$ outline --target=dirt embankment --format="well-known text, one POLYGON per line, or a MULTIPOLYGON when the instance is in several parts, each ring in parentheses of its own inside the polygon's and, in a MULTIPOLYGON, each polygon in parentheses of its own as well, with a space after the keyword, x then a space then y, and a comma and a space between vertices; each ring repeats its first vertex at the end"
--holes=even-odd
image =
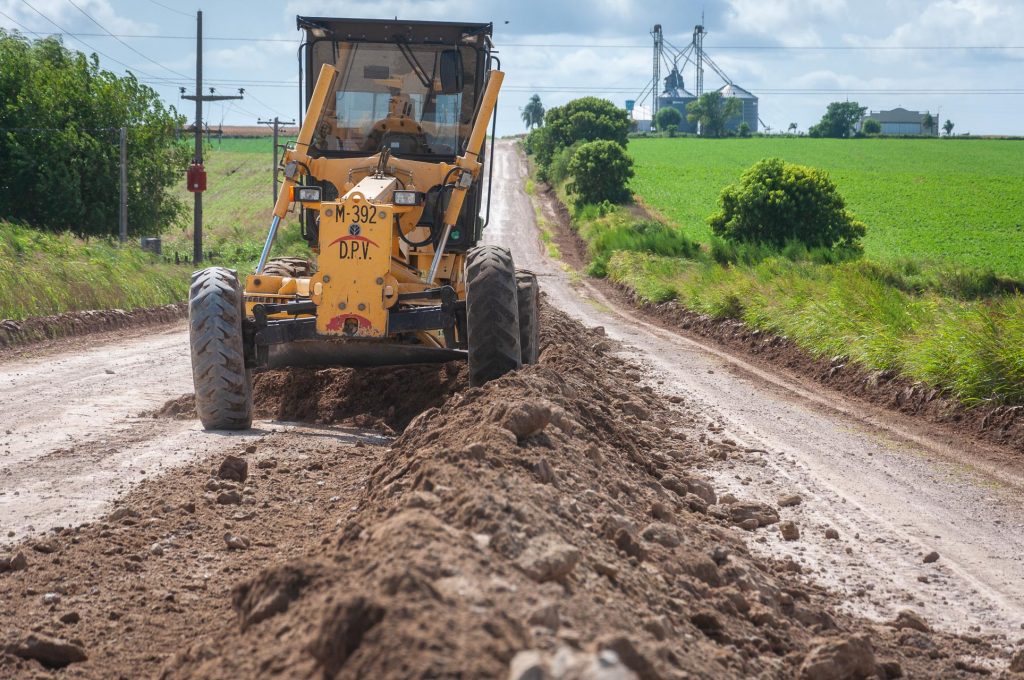
MULTIPOLYGON (((15 551, 27 556, 27 568, 0 574, 7 649, 0 670, 19 677, 43 673, 39 662, 68 663, 68 677, 147 676, 170 678, 275 677, 488 677, 540 678, 953 677, 1006 663, 989 643, 926 632, 927 624, 907 614, 897 628, 838 615, 830 595, 803 582, 796 562, 767 562, 749 554, 743 539, 777 529, 787 510, 717 495, 699 470, 734 445, 700 429, 684 404, 666 404, 640 386, 641 373, 607 354, 607 339, 545 308, 541 363, 477 389, 463 389, 417 415, 389 447, 346 445, 335 427, 315 437, 270 436, 222 465, 221 458, 147 482, 103 521, 82 529, 65 529, 15 551)), ((450 384, 454 371, 435 366, 426 391, 450 384)), ((330 411, 317 401, 317 418, 330 411)))
POLYGON ((135 329, 141 326, 174 321, 185 317, 187 313, 187 304, 183 302, 159 307, 128 311, 122 310, 95 310, 72 312, 17 321, 8 319, 0 321, 0 348, 12 347, 45 341, 123 329, 135 329))

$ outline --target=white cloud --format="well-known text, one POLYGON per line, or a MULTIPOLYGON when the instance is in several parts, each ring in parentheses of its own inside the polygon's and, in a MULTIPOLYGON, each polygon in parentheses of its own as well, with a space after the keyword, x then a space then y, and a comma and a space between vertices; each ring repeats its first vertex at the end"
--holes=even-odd
POLYGON ((835 20, 847 10, 846 0, 728 0, 729 9, 726 15, 728 28, 739 33, 768 36, 783 45, 819 45, 823 42, 817 26, 823 21, 835 20))

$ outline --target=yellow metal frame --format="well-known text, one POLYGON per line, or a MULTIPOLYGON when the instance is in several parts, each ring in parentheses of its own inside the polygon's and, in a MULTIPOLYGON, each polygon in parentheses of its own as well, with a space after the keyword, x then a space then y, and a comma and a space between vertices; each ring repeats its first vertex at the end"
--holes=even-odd
MULTIPOLYGON (((449 164, 390 158, 379 175, 380 153, 369 157, 339 159, 310 157, 309 150, 314 133, 327 105, 338 70, 330 64, 323 64, 295 145, 284 153, 285 179, 273 211, 276 226, 294 207, 292 192, 304 174, 335 185, 341 196, 335 201, 302 205, 320 212, 317 274, 309 278, 291 278, 259 274, 248 276, 245 288, 246 311, 251 317, 254 304, 311 299, 317 306, 317 331, 320 335, 371 338, 387 337, 388 310, 396 304, 400 293, 418 292, 442 285, 452 285, 460 299, 466 299, 463 277, 464 254, 442 254, 433 280, 426 280, 436 253, 433 246, 411 247, 397 236, 399 228, 412 243, 424 240, 429 230, 418 226, 424 206, 395 206, 391 199, 397 184, 395 178, 400 176, 406 189, 426 190, 454 176, 454 185, 440 227, 447 235, 460 216, 469 187, 480 179, 482 168, 480 157, 505 73, 491 70, 464 153, 449 164)), ((423 345, 444 347, 442 333, 417 333, 423 345)))

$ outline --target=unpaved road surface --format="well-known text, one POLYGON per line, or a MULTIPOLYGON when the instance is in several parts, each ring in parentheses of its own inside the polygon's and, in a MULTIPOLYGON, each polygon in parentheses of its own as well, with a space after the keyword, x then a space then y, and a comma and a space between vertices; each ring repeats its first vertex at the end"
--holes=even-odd
MULTIPOLYGON (((790 555, 811 567, 817 580, 846 594, 849 608, 883 618, 911 603, 953 630, 995 630, 1020 634, 1024 624, 1024 463, 983 445, 960 442, 951 445, 941 436, 931 437, 906 419, 872 410, 836 394, 763 369, 706 343, 654 324, 584 278, 569 275, 561 264, 548 258, 538 238, 534 207, 524 190, 527 165, 510 142, 501 142, 496 160, 494 214, 484 238, 513 248, 518 266, 535 270, 550 301, 587 325, 604 327, 610 339, 621 342, 621 355, 646 365, 646 381, 665 396, 680 395, 701 412, 720 438, 735 440, 741 450, 709 471, 721 489, 771 502, 786 494, 801 494, 804 503, 783 515, 800 523, 807 539, 788 543, 775 534, 752 546, 768 554, 790 555), (823 539, 827 527, 839 531, 839 540, 823 539), (940 561, 925 565, 923 557, 936 550, 940 561)), ((541 203, 550 224, 559 221, 548 205, 541 203)))
POLYGON ((1024 607, 1019 468, 997 450, 959 448, 919 427, 770 371, 646 320, 605 289, 565 270, 541 251, 531 199, 523 191, 525 166, 510 144, 498 146, 493 212, 486 239, 512 247, 519 266, 537 271, 547 301, 541 363, 476 390, 466 390, 463 370, 453 365, 392 375, 336 369, 267 373, 256 387, 267 418, 241 434, 206 433, 187 415, 191 384, 186 335, 181 324, 32 356, 0 359, 0 539, 13 545, 0 558, 27 553, 27 569, 0 573, 0 676, 47 677, 35 658, 68 661, 71 677, 492 677, 504 674, 523 649, 548 670, 623 664, 621 677, 838 677, 812 673, 846 658, 845 671, 887 677, 967 677, 982 671, 1002 672, 1021 635, 1024 607), (889 625, 897 611, 912 608, 938 629, 975 633, 970 640, 889 625), (228 453, 246 460, 249 472, 238 481, 219 468, 228 453), (795 521, 801 538, 784 542, 777 521, 795 521), (185 418, 145 416, 172 401, 185 418), (31 637, 36 632, 67 640, 55 651, 31 637), (784 507, 779 497, 795 494, 801 503, 784 507), (395 409, 404 392, 418 397, 395 409))

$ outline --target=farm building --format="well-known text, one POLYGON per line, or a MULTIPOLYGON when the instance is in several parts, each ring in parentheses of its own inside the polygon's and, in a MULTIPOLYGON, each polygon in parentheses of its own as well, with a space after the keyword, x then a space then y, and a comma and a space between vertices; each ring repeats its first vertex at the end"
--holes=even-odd
POLYGON ((686 133, 697 133, 697 123, 690 123, 687 119, 687 104, 696 100, 696 96, 686 90, 683 78, 677 68, 673 67, 668 76, 664 79, 665 87, 658 100, 658 108, 672 107, 678 110, 682 115, 683 119, 679 126, 679 131, 686 133))
POLYGON ((932 116, 931 128, 927 130, 925 125, 926 119, 931 114, 912 111, 902 108, 896 108, 886 111, 870 112, 861 122, 870 118, 879 122, 881 126, 881 133, 887 135, 911 135, 938 136, 938 124, 937 117, 932 116))
POLYGON ((740 116, 729 120, 726 125, 726 131, 736 132, 744 121, 748 126, 751 132, 757 132, 759 123, 758 110, 758 98, 748 91, 734 84, 727 84, 718 90, 724 99, 734 97, 742 101, 742 111, 740 116))

